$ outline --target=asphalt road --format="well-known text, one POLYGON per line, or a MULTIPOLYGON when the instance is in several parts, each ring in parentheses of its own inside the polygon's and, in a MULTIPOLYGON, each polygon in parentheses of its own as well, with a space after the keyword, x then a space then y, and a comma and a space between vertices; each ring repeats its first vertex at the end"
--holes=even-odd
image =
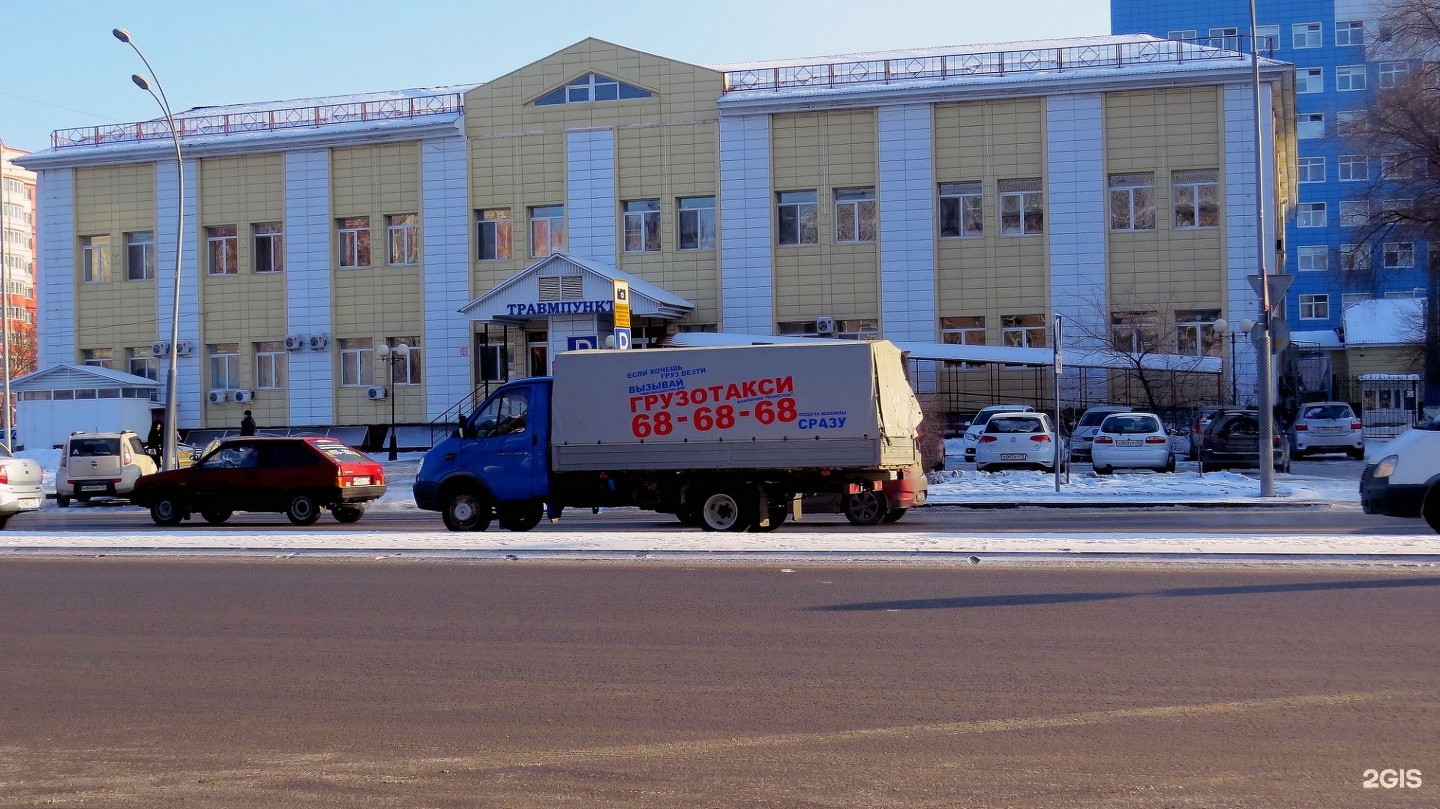
POLYGON ((151 560, 0 558, 0 807, 544 807, 1433 807, 1440 803, 1436 659, 1440 661, 1440 576, 1431 571, 1239 570, 1006 569, 989 567, 689 567, 678 565, 151 560), (1420 786, 1383 788, 1385 770, 1419 770, 1420 786))

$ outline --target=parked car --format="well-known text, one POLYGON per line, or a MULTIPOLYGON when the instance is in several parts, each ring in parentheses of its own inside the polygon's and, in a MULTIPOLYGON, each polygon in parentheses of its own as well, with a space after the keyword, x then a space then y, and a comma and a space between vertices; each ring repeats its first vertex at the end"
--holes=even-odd
POLYGON ((1300 458, 1311 453, 1344 453, 1357 460, 1364 458, 1364 445, 1363 424, 1355 415, 1350 405, 1344 402, 1314 402, 1301 405, 1289 432, 1294 458, 1300 458))
POLYGON ((45 499, 45 493, 42 485, 43 471, 38 463, 30 459, 16 458, 5 447, 0 447, 0 530, 16 514, 40 509, 45 499))
POLYGON ((118 432, 75 432, 68 436, 63 447, 55 481, 57 506, 68 507, 72 499, 85 503, 95 497, 128 497, 139 479, 157 472, 155 461, 146 453, 143 442, 134 431, 125 430, 118 432))
MULTIPOLYGON (((1217 411, 1209 420, 1202 434, 1199 463, 1201 473, 1232 467, 1258 467, 1260 463, 1260 451, 1259 447, 1260 425, 1258 411, 1251 409, 1217 411)), ((1271 460, 1276 470, 1289 473, 1290 469, 1289 442, 1282 439, 1282 435, 1278 430, 1274 432, 1271 460)))
POLYGON ((1406 431, 1388 443, 1385 456, 1376 463, 1367 466, 1362 474, 1360 488, 1362 508, 1365 513, 1410 518, 1423 517, 1433 530, 1440 533, 1440 421, 1428 421, 1406 431))
POLYGON ((1076 424, 1070 440, 1070 461, 1091 461, 1092 441, 1100 426, 1107 416, 1116 413, 1132 412, 1133 408, 1120 405, 1097 405, 1086 409, 1076 424))
POLYGON ((979 438, 988 422, 995 414, 1005 412, 1034 412, 1034 408, 1028 405, 1014 404, 1005 404, 986 407, 979 411, 966 427, 962 445, 965 461, 971 462, 976 460, 976 449, 979 438))
POLYGON ((1221 405, 1204 406, 1198 411, 1191 424, 1189 440, 1189 460, 1194 461, 1199 461, 1199 451, 1203 441, 1203 433, 1210 419, 1217 413, 1227 408, 1221 405))
POLYGON ((363 516, 366 503, 382 497, 386 490, 383 468, 368 456, 334 439, 313 437, 245 437, 224 439, 215 443, 191 466, 142 477, 131 495, 132 501, 148 508, 156 525, 175 526, 198 511, 209 524, 224 524, 236 511, 283 512, 296 526, 316 523, 322 510, 328 509, 340 523, 354 523, 363 516))
POLYGON ((820 513, 843 513, 851 525, 862 526, 898 522, 911 507, 923 505, 927 502, 928 481, 921 465, 917 462, 899 479, 885 481, 880 491, 869 490, 845 495, 831 493, 809 494, 802 499, 802 511, 820 513))
POLYGON ((1047 471, 1055 469, 1057 438, 1048 415, 1036 412, 1000 413, 989 418, 977 444, 975 464, 978 471, 993 471, 1006 468, 1034 468, 1047 471))
POLYGON ((1117 468, 1143 468, 1172 473, 1176 468, 1169 435, 1157 414, 1140 412, 1111 413, 1103 420, 1093 438, 1092 462, 1094 471, 1102 475, 1111 474, 1117 468))

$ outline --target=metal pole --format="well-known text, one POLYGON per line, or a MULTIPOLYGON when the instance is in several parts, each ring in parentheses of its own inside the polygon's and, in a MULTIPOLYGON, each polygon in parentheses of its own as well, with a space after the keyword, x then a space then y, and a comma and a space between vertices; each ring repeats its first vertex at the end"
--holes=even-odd
POLYGON ((12 441, 13 429, 10 381, 11 377, 11 352, 9 307, 10 295, 8 284, 8 240, 5 229, 4 201, 5 197, 4 184, 5 144, 0 138, 0 289, 4 289, 0 296, 0 301, 3 301, 3 313, 0 313, 0 341, 3 341, 3 353, 3 398, 4 404, 3 425, 4 433, 1 443, 7 451, 13 450, 12 441))
POLYGON ((1267 242, 1265 230, 1265 212, 1262 139, 1263 131, 1258 43, 1255 36, 1257 24, 1256 0, 1250 0, 1253 90, 1255 185, 1257 217, 1257 255, 1261 285, 1261 304, 1257 327, 1261 332, 1255 342, 1258 347, 1259 384, 1258 405, 1260 429, 1259 444, 1260 497, 1275 497, 1273 454, 1275 435, 1273 416, 1272 386, 1274 375, 1270 321, 1272 306, 1268 281, 1267 242))
POLYGON ((389 448, 388 459, 395 462, 398 457, 398 450, 396 432, 396 409, 395 400, 396 396, 395 369, 397 362, 400 358, 399 354, 391 352, 387 358, 390 372, 390 391, 389 395, 391 412, 389 438, 389 448))
POLYGON ((1054 354, 1053 371, 1054 381, 1055 425, 1054 486, 1057 493, 1061 491, 1061 465, 1068 457, 1068 453, 1062 451, 1061 426, 1061 376, 1063 371, 1062 344, 1063 315, 1056 313, 1054 317, 1054 354))
POLYGON ((1237 336, 1233 331, 1230 335, 1231 351, 1231 356, 1230 360, 1232 381, 1230 403, 1233 406, 1238 404, 1238 370, 1236 366, 1236 344, 1237 336))

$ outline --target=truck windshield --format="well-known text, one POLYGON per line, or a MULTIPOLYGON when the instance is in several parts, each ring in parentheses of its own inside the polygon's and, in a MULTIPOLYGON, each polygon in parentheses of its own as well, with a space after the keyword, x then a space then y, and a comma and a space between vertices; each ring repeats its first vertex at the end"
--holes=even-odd
POLYGON ((529 388, 517 388, 503 393, 490 401, 472 416, 469 426, 472 434, 477 437, 517 434, 525 431, 528 413, 529 397, 529 388))

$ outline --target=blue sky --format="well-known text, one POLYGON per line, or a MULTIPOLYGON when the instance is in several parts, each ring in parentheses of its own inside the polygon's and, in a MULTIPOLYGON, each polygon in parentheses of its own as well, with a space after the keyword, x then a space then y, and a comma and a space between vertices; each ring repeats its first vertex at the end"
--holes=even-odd
POLYGON ((36 151, 49 147, 51 130, 150 119, 159 113, 153 100, 129 81, 132 73, 145 71, 137 55, 110 35, 113 27, 127 28, 155 68, 174 109, 489 81, 590 36, 695 64, 838 54, 859 51, 1098 35, 1109 31, 1109 0, 1032 0, 1021 7, 981 0, 853 0, 599 3, 579 0, 531 0, 503 3, 486 0, 350 0, 340 3, 305 0, 248 0, 244 3, 181 2, 177 0, 0 0, 0 24, 9 78, 0 88, 0 138, 12 147, 36 151))

